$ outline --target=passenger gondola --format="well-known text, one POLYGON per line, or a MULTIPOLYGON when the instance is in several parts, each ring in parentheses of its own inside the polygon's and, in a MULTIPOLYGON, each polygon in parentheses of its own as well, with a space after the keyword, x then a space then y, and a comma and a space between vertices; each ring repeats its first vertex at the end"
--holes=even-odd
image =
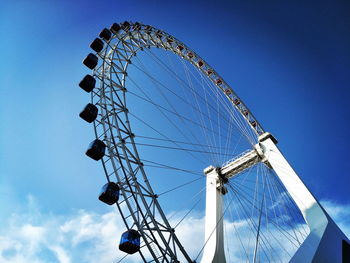
POLYGON ((106 145, 105 145, 103 141, 97 139, 93 141, 92 141, 89 146, 87 152, 86 150, 86 155, 93 159, 97 161, 101 159, 105 154, 106 145))
POLYGON ((130 229, 122 234, 121 240, 119 246, 119 248, 120 250, 129 254, 133 254, 139 251, 140 249, 140 235, 137 230, 130 229))
POLYGON ((113 182, 110 182, 106 184, 102 187, 99 197, 99 200, 109 205, 112 205, 116 203, 119 199, 119 188, 117 184, 113 182))
POLYGON ((96 118, 98 114, 98 109, 94 104, 88 103, 83 110, 79 115, 81 118, 89 123, 92 123, 96 118))

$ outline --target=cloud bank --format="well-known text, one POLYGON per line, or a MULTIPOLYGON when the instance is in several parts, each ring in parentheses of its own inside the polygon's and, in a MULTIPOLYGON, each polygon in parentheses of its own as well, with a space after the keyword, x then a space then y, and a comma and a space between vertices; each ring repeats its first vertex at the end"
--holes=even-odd
MULTIPOLYGON (((35 199, 31 196, 27 196, 28 208, 21 213, 12 214, 2 225, 0 232, 0 262, 5 263, 22 263, 26 262, 39 263, 67 263, 118 262, 125 254, 118 250, 118 246, 120 235, 125 229, 121 219, 117 210, 112 207, 109 212, 102 214, 98 214, 94 212, 81 210, 74 211, 67 216, 43 213, 36 204, 35 199)), ((204 223, 204 218, 195 215, 186 219, 181 225, 181 228, 177 232, 185 247, 189 250, 189 254, 194 255, 198 254, 198 244, 194 243, 193 236, 197 239, 204 239, 203 227, 204 223)), ((325 200, 321 202, 325 208, 348 237, 350 233, 350 205, 339 204, 333 201, 325 200)), ((228 230, 233 232, 236 227, 244 227, 244 221, 226 224, 228 230)), ((122 262, 140 262, 138 254, 126 257, 122 262)), ((236 251, 233 251, 231 260, 235 260, 236 251)), ((230 247, 239 247, 238 244, 231 243, 230 247)), ((237 257, 241 257, 242 252, 237 252, 237 257)))

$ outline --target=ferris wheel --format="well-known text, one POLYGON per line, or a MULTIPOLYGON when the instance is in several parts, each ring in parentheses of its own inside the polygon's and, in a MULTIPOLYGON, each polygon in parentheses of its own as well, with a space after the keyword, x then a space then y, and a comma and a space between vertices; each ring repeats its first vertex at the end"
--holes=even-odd
POLYGON ((125 22, 113 24, 109 29, 104 28, 90 46, 94 52, 89 54, 82 62, 94 72, 85 76, 78 86, 91 94, 91 100, 80 113, 80 117, 93 125, 96 138, 90 144, 86 154, 96 161, 101 160, 107 182, 102 188, 99 199, 109 205, 116 205, 126 229, 120 240, 119 249, 125 253, 116 262, 140 261, 147 262, 305 262, 342 262, 349 248, 349 241, 332 220, 302 182, 276 146, 277 141, 270 133, 266 132, 239 96, 209 64, 190 48, 170 34, 150 26, 139 23, 125 22))

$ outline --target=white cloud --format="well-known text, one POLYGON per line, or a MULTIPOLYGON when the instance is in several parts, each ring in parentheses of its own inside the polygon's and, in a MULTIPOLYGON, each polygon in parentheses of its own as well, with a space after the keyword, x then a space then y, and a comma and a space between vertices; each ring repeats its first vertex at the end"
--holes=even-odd
MULTIPOLYGON (((82 263, 103 262, 112 262, 123 256, 123 253, 118 250, 118 246, 120 235, 125 229, 121 219, 117 211, 113 208, 108 212, 102 215, 82 210, 73 212, 70 216, 54 215, 45 215, 40 212, 33 196, 28 196, 28 209, 21 214, 13 214, 6 223, 7 227, 2 226, 0 233, 0 262, 5 263, 22 263, 26 262, 41 263, 55 262, 64 263, 78 262, 82 263)), ((136 257, 130 257, 130 260, 125 262, 138 262, 136 257)))
MULTIPOLYGON (((37 263, 68 263, 117 262, 124 254, 117 249, 121 233, 125 230, 124 226, 117 210, 112 207, 108 213, 99 214, 82 210, 73 212, 68 216, 45 214, 40 211, 34 197, 29 196, 28 201, 28 209, 21 214, 12 214, 0 230, 0 263, 22 263, 26 262, 37 263)), ((204 239, 204 217, 199 214, 192 214, 176 228, 176 233, 186 249, 191 256, 197 256, 204 239)), ((249 244, 249 248, 253 250, 254 242, 246 232, 248 227, 247 221, 226 222, 225 231, 232 234, 232 238, 227 238, 227 245, 230 250, 230 261, 240 261, 247 257, 241 246, 241 242, 249 244), (240 232, 240 241, 235 233, 240 232)), ((327 200, 321 203, 348 236, 350 232, 350 205, 343 205, 327 200)), ((124 262, 140 262, 139 255, 128 256, 124 262)), ((184 213, 179 212, 176 216, 172 218, 171 223, 178 222, 184 213)), ((271 235, 279 237, 276 229, 270 229, 271 235)), ((279 240, 270 240, 273 247, 279 240)), ((299 229, 295 228, 287 231, 292 232, 299 229)), ((281 250, 277 253, 286 253, 281 250)), ((248 253, 250 259, 252 253, 248 253)))
POLYGON ((331 217, 344 233, 349 239, 350 235, 350 204, 340 204, 330 200, 325 200, 321 201, 322 205, 329 214, 331 217))
POLYGON ((65 250, 62 247, 55 245, 54 246, 50 246, 49 249, 51 249, 55 254, 59 262, 64 263, 69 263, 71 262, 70 258, 65 250))

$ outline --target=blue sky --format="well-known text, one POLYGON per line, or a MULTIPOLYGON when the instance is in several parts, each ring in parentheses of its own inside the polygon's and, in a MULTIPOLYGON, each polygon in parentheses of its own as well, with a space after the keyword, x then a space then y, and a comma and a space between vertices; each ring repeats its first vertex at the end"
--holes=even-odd
MULTIPOLYGON (((80 62, 89 51, 89 44, 103 27, 123 20, 140 21, 162 29, 174 35, 207 60, 242 98, 267 131, 272 132, 279 141, 279 147, 306 184, 318 199, 324 200, 338 208, 350 204, 348 193, 349 173, 348 149, 350 145, 347 137, 350 133, 348 122, 350 114, 349 100, 350 66, 350 4, 343 1, 223 1, 179 1, 19 1, 4 0, 0 4, 0 38, 1 42, 0 89, 1 100, 0 111, 1 128, 0 134, 0 223, 10 226, 13 216, 30 219, 30 214, 42 215, 27 222, 33 225, 48 222, 48 218, 72 218, 83 210, 95 215, 110 213, 110 209, 95 200, 100 187, 105 182, 101 166, 85 157, 84 150, 93 137, 92 127, 79 119, 78 114, 81 108, 90 98, 77 87, 81 78, 88 72, 80 62)), ((0 231, 6 237, 6 231, 0 231)))

